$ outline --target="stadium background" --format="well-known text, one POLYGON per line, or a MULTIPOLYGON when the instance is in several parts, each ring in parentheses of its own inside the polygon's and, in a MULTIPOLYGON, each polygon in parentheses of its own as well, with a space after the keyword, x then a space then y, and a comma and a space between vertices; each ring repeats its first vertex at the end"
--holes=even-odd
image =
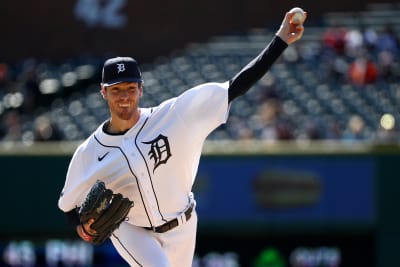
MULTIPOLYGON (((302 6, 309 14, 304 42, 313 44, 322 42, 324 34, 331 27, 342 25, 359 28, 369 26, 380 32, 389 22, 399 34, 398 3, 394 1, 338 1, 310 2, 280 1, 278 5, 261 1, 92 1, 78 0, 58 2, 48 1, 20 3, 8 0, 0 2, 1 43, 0 48, 1 127, 0 164, 3 171, 2 218, 0 225, 0 266, 124 266, 109 244, 99 247, 87 246, 77 240, 56 205, 69 159, 74 147, 91 130, 78 123, 89 126, 105 116, 94 96, 99 80, 99 63, 108 55, 131 55, 143 64, 145 78, 151 98, 145 99, 149 105, 168 97, 166 92, 153 89, 166 84, 168 68, 174 68, 170 61, 182 66, 188 64, 185 55, 202 59, 196 64, 206 63, 211 70, 202 74, 210 79, 223 79, 203 56, 208 53, 231 64, 229 57, 237 57, 238 51, 247 50, 244 60, 258 52, 279 24, 285 11, 294 6, 302 6), (36 138, 34 120, 47 115, 60 129, 55 143, 36 138), (35 76, 40 95, 31 102, 25 70, 33 65, 41 75, 35 76), (72 73, 72 68, 92 66, 91 75, 67 85, 61 74, 72 73), (82 116, 95 110, 99 117, 82 116), (16 115, 20 124, 10 123, 16 115), (83 105, 87 97, 89 110, 83 105), (58 78, 62 85, 54 86, 58 78)), ((400 217, 397 213, 399 183, 395 166, 399 163, 398 126, 388 128, 384 120, 379 123, 382 114, 389 114, 398 122, 398 103, 399 74, 394 63, 391 76, 373 83, 353 85, 342 77, 330 76, 329 90, 341 91, 345 100, 351 91, 354 103, 361 97, 391 100, 383 103, 371 102, 375 109, 365 109, 362 115, 373 134, 363 136, 357 140, 328 138, 328 134, 303 138, 301 132, 289 141, 265 139, 236 134, 245 119, 232 110, 232 121, 212 135, 206 145, 195 187, 199 205, 200 224, 195 266, 248 266, 252 267, 293 266, 399 266, 397 249, 400 238, 400 217)), ((272 71, 278 82, 292 77, 279 77, 279 73, 297 73, 300 84, 286 83, 289 89, 296 89, 299 95, 284 94, 285 101, 308 101, 298 85, 321 88, 309 65, 322 63, 301 55, 308 49, 298 49, 298 60, 287 54, 272 71), (299 69, 290 69, 290 62, 298 62, 299 69), (310 79, 301 79, 303 67, 310 79)), ((364 110, 356 106, 341 113, 332 111, 338 120, 348 120, 351 112, 364 110)), ((256 93, 269 86, 270 78, 255 87, 256 93)), ((169 87, 171 95, 186 85, 175 78, 176 91, 169 87)), ((253 113, 244 102, 238 102, 239 110, 253 113)), ((191 76, 192 82, 200 82, 204 77, 191 76)), ((259 92, 245 101, 259 97, 259 92)), ((310 117, 320 114, 309 112, 310 117)))
POLYGON ((368 3, 391 2, 389 1, 326 1, 322 2, 308 1, 281 1, 278 5, 259 0, 243 1, 185 1, 181 0, 171 1, 113 1, 98 0, 100 1, 65 1, 61 2, 45 1, 39 6, 33 2, 24 3, 23 8, 12 0, 3 0, 1 4, 2 40, 2 52, 1 57, 13 61, 30 57, 49 59, 63 59, 86 53, 102 55, 107 52, 126 54, 133 54, 141 62, 151 60, 160 55, 166 55, 172 51, 183 47, 189 42, 207 41, 211 36, 232 33, 243 33, 254 27, 276 27, 280 22, 284 13, 294 5, 301 5, 304 9, 310 10, 309 25, 320 22, 324 13, 335 11, 355 11, 365 9, 368 3), (123 18, 113 16, 106 22, 105 14, 101 13, 107 6, 111 13, 119 15, 123 18), (80 3, 88 12, 77 15, 76 8, 80 3), (94 10, 101 7, 98 13, 94 10))

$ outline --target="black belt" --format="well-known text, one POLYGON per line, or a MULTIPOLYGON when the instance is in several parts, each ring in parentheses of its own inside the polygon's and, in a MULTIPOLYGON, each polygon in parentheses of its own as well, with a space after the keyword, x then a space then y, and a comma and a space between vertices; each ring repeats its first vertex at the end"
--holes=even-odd
MULTIPOLYGON (((179 224, 178 219, 176 218, 163 224, 159 226, 155 227, 144 227, 145 229, 155 231, 153 232, 160 233, 164 233, 178 226, 179 224)), ((191 203, 190 207, 184 212, 186 219, 187 222, 191 217, 191 214, 193 210, 194 206, 194 203, 191 203)))

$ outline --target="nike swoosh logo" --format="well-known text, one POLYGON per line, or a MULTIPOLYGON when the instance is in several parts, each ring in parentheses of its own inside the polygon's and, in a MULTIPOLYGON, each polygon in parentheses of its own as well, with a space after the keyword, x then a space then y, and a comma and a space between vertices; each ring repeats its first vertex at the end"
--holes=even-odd
POLYGON ((109 153, 110 152, 106 152, 103 156, 98 156, 98 161, 102 161, 109 153))

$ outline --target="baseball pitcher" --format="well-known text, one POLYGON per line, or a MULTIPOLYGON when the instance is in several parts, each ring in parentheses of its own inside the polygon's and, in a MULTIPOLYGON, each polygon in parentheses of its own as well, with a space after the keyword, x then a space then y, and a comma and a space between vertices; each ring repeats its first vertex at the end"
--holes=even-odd
POLYGON ((58 206, 67 216, 80 238, 94 244, 100 244, 109 238, 121 256, 132 266, 159 267, 190 267, 194 256, 197 224, 196 203, 191 191, 197 171, 203 144, 208 135, 220 125, 226 122, 230 105, 234 99, 248 91, 269 69, 275 61, 289 45, 300 39, 304 32, 303 21, 295 23, 291 20, 295 13, 288 11, 279 29, 264 50, 230 80, 222 83, 213 82, 197 85, 174 98, 169 99, 154 107, 144 108, 138 105, 144 92, 142 76, 137 62, 132 57, 118 57, 109 59, 104 63, 100 93, 108 105, 110 117, 97 128, 75 151, 69 165, 64 186, 59 199, 58 206))

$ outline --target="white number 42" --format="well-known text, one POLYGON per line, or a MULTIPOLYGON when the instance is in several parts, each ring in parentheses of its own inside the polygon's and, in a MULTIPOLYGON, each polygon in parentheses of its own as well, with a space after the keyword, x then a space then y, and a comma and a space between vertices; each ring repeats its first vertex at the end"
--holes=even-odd
POLYGON ((121 10, 126 6, 128 0, 77 0, 75 7, 74 13, 77 18, 82 20, 90 27, 120 28, 126 25, 127 21, 127 15, 121 14, 121 10))

